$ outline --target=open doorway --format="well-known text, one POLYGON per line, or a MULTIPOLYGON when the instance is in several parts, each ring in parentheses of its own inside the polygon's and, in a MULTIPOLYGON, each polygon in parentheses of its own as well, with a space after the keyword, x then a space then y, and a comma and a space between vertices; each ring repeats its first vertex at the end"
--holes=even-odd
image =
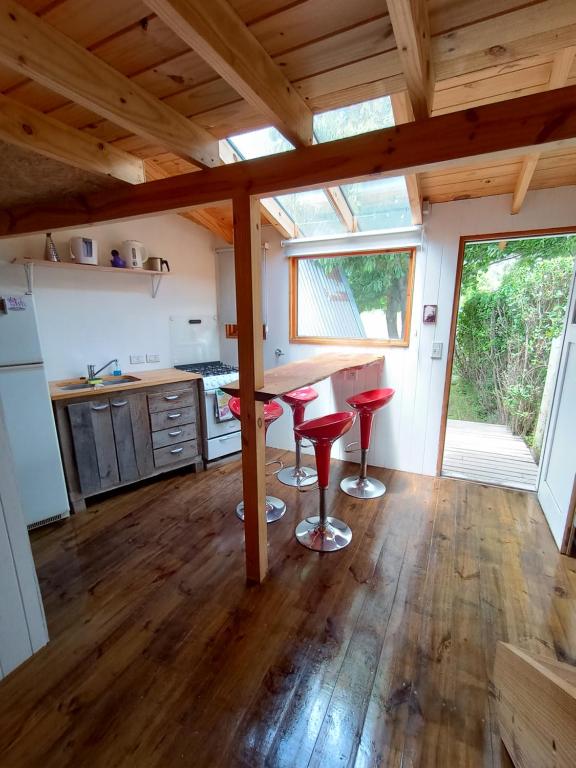
POLYGON ((576 234, 544 234, 528 236, 500 236, 489 239, 464 239, 461 245, 460 270, 460 291, 453 324, 451 373, 445 401, 445 437, 439 463, 441 475, 531 491, 536 490, 541 453, 556 382, 576 253, 576 234))

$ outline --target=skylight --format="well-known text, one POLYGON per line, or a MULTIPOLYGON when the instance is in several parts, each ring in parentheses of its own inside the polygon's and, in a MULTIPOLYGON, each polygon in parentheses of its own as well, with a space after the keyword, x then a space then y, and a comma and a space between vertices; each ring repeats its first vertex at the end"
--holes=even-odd
POLYGON ((232 146, 243 159, 253 159, 259 157, 280 153, 294 149, 293 145, 279 133, 277 129, 273 127, 268 127, 262 129, 229 137, 228 140, 232 146))
POLYGON ((313 127, 314 135, 319 143, 327 142, 393 126, 394 120, 390 98, 387 96, 376 99, 314 115, 313 127))
POLYGON ((393 177, 345 185, 341 187, 351 209, 356 217, 359 231, 367 231, 402 227, 412 225, 411 211, 404 177, 393 177))
POLYGON ((322 189, 315 189, 307 191, 280 196, 275 198, 297 225, 304 237, 312 237, 344 233, 346 229, 336 214, 322 189))
MULTIPOLYGON (((342 192, 360 231, 370 231, 409 226, 411 222, 411 213, 404 176, 342 185, 342 192)), ((313 123, 314 140, 319 143, 340 139, 392 126, 394 121, 390 97, 376 99, 314 115, 313 123)), ((296 224, 304 237, 321 237, 327 235, 344 234, 347 230, 341 219, 346 220, 346 215, 338 216, 322 188, 279 196, 277 201, 296 224)), ((294 146, 273 127, 262 129, 229 137, 228 142, 242 159, 251 159, 293 150, 294 146)))

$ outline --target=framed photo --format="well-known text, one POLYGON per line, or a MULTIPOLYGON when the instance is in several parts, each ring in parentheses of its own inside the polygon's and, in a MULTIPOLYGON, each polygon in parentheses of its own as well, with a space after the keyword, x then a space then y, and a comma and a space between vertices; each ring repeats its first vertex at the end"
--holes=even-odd
POLYGON ((437 305, 424 305, 423 312, 423 324, 435 324, 437 320, 437 305))

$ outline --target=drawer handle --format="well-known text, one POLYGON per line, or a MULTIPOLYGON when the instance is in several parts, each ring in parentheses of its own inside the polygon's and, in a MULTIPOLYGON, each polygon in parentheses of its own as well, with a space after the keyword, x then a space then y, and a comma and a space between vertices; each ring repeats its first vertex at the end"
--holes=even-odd
POLYGON ((122 401, 113 401, 111 404, 115 407, 121 407, 127 405, 128 400, 124 400, 122 401))
POLYGON ((169 419, 175 419, 181 417, 182 414, 180 413, 171 413, 173 414, 168 414, 167 417, 169 419))
POLYGON ((91 409, 95 411, 100 411, 104 410, 108 408, 108 404, 106 402, 105 404, 97 405, 93 405, 92 404, 91 409))
POLYGON ((220 442, 223 442, 236 438, 237 434, 238 433, 234 433, 227 436, 221 437, 219 439, 220 442))
POLYGON ((184 450, 183 447, 178 447, 180 448, 175 448, 170 450, 170 453, 173 454, 178 454, 182 452, 184 450))
POLYGON ((181 429, 177 429, 179 430, 175 430, 171 431, 168 433, 170 437, 174 437, 179 435, 182 434, 183 430, 181 429))
POLYGON ((177 394, 173 394, 175 395, 165 395, 164 398, 167 401, 173 401, 179 399, 180 396, 177 394))

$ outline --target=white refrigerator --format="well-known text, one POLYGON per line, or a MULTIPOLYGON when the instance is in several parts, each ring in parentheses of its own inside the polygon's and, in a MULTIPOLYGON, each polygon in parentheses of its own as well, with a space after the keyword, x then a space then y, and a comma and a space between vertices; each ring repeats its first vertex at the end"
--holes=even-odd
POLYGON ((10 446, 15 465, 16 479, 26 523, 29 528, 69 516, 69 506, 56 430, 41 351, 33 299, 30 295, 0 295, 0 398, 3 408, 10 446))

